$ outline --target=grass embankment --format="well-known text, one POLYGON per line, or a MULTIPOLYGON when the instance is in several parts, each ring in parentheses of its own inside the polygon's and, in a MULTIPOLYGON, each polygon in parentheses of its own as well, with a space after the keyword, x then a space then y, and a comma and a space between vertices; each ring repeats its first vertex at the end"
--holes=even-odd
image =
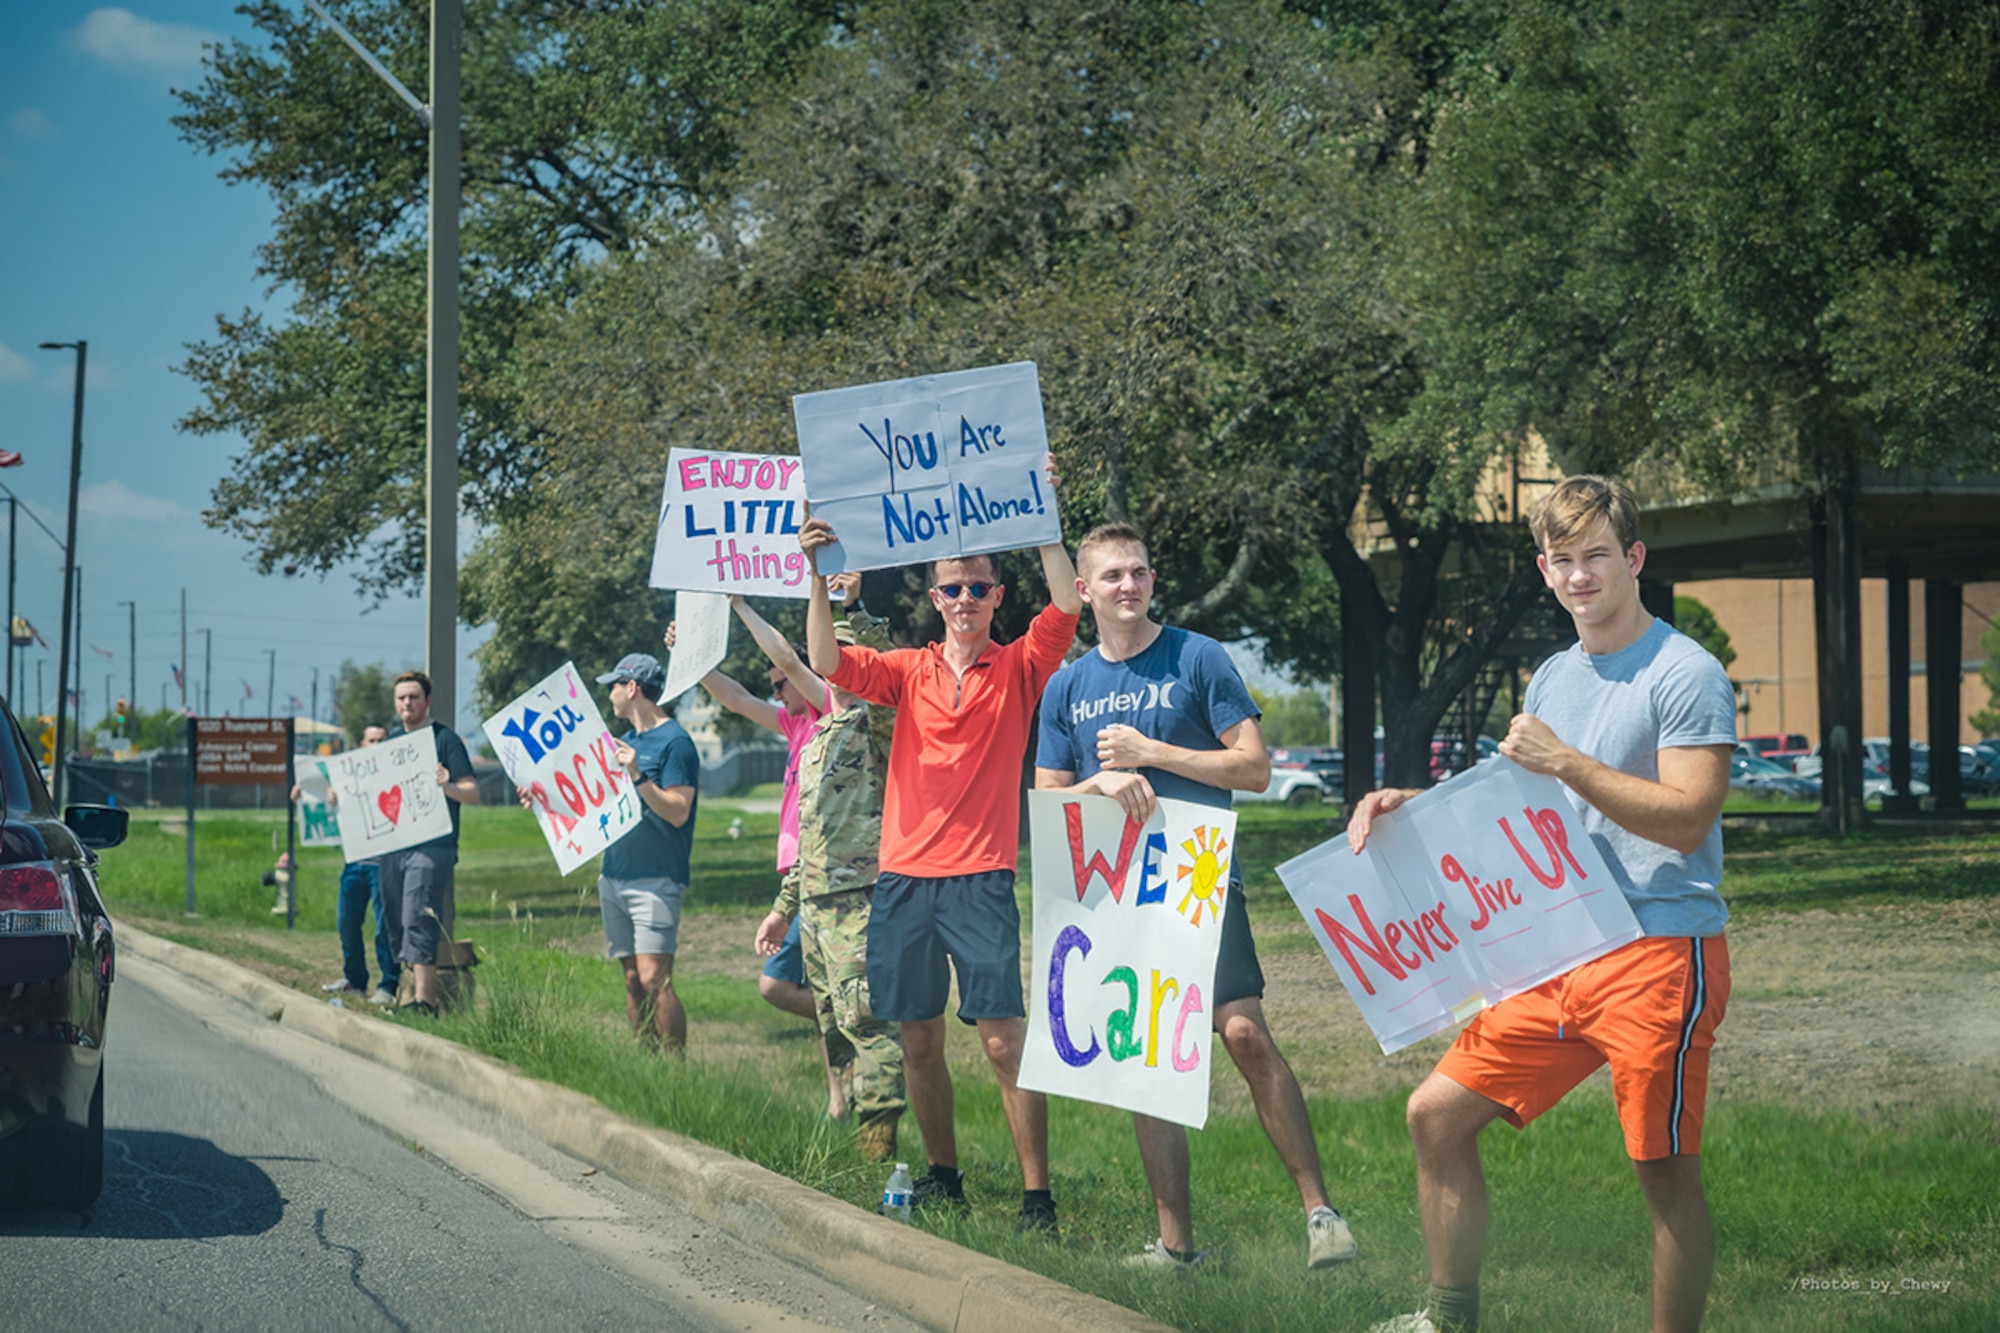
MULTIPOLYGON (((1298 1202, 1225 1060, 1216 1077, 1216 1113, 1192 1141, 1197 1228, 1220 1259, 1196 1281, 1163 1281, 1120 1264, 1155 1232, 1127 1115, 1060 1099, 1051 1106, 1054 1169, 1065 1238, 1055 1247, 1013 1233, 1018 1177, 993 1081, 969 1036, 952 1037, 961 1155, 975 1207, 970 1219, 926 1222, 945 1235, 1186 1328, 1354 1328, 1415 1305, 1426 1273, 1401 1103, 1442 1039, 1407 1054, 1392 1085, 1378 1077, 1386 1062, 1348 1026, 1299 1020, 1346 1005, 1270 867, 1332 834, 1324 811, 1244 810, 1238 839, 1267 973, 1316 977, 1325 987, 1309 1011, 1273 992, 1274 1028, 1304 1080, 1331 1190, 1363 1241, 1365 1261, 1341 1273, 1306 1274, 1298 1202), (1344 1068, 1374 1070, 1380 1093, 1319 1095, 1344 1068)), ((769 902, 776 817, 708 801, 698 827, 695 890, 684 925, 676 980, 692 1017, 693 1051, 685 1063, 643 1056, 624 1029, 618 970, 602 958, 592 869, 559 879, 535 829, 514 810, 469 809, 459 881, 459 935, 476 939, 483 956, 476 1008, 440 1020, 439 1031, 537 1076, 578 1088, 629 1115, 708 1142, 865 1207, 878 1195, 884 1170, 862 1162, 847 1132, 819 1122, 825 1087, 805 1025, 758 1000, 748 938, 769 902)), ((2000 1211, 1994 1186, 1994 1122, 1988 1105, 1927 1105, 1860 1116, 1735 1090, 1711 1109, 1705 1151, 1720 1252, 1711 1323, 1729 1329, 1985 1329, 2000 1325, 2000 1211), (1947 1293, 1906 1284, 1949 1281, 1947 1293)), ((1643 1327, 1649 1229, 1604 1088, 1593 1082, 1525 1134, 1497 1128, 1483 1140, 1495 1204, 1485 1283, 1488 1331, 1643 1327)), ((179 941, 227 955, 303 990, 338 973, 332 912, 338 853, 303 854, 297 931, 286 932, 258 878, 274 859, 275 815, 212 815, 198 819, 198 920, 181 917, 184 844, 172 821, 142 815, 127 846, 105 857, 104 888, 116 914, 179 941)), ((1730 895, 1739 923, 1812 909, 1889 911, 1916 901, 2000 899, 2000 839, 1867 833, 1836 843, 1798 835, 1741 835, 1730 838, 1730 895)), ((904 1119, 905 1157, 923 1160, 912 1121, 904 1119)))

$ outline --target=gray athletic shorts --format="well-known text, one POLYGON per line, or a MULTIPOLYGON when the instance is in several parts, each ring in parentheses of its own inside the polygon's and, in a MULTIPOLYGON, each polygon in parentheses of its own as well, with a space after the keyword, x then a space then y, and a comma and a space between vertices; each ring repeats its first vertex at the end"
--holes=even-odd
POLYGON ((997 870, 962 876, 923 879, 884 871, 877 880, 867 938, 866 957, 871 1006, 876 1016, 889 1021, 923 1021, 943 1015, 949 999, 950 971, 955 970, 960 994, 959 1018, 968 1024, 980 1020, 1025 1016, 1021 978, 1020 923, 1012 870, 997 870))
POLYGON ((643 954, 674 955, 677 949, 678 929, 686 887, 666 877, 616 880, 600 875, 598 882, 602 920, 609 958, 623 958, 643 954))

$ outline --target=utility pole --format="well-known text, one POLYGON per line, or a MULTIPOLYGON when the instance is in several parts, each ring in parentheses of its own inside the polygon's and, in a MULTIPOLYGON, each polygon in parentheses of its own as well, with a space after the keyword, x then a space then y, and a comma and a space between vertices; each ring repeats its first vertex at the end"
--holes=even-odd
MULTIPOLYGON (((319 668, 315 666, 312 670, 311 719, 316 725, 319 721, 317 713, 319 668)), ((315 742, 317 738, 317 732, 315 731, 315 742)))
POLYGON ((201 631, 204 637, 204 677, 202 691, 202 711, 205 716, 212 716, 212 629, 205 628, 201 631))
POLYGON ((274 692, 275 688, 275 648, 266 648, 266 652, 269 659, 269 673, 267 679, 267 717, 275 717, 280 716, 275 708, 274 692))
POLYGON ((56 718, 56 752, 53 767, 55 806, 59 811, 65 807, 66 775, 64 736, 71 641, 72 575, 76 553, 78 495, 83 437, 82 428, 88 341, 80 339, 73 343, 45 342, 39 345, 44 350, 74 349, 76 356, 72 440, 66 529, 61 646, 59 650, 58 699, 56 718))
POLYGON ((459 235, 461 156, 461 0, 431 0, 430 105, 421 102, 315 0, 303 0, 346 45, 416 113, 429 131, 428 357, 426 455, 426 670, 432 682, 432 715, 456 727, 457 534, 460 310, 459 235))
POLYGON ((15 649, 13 629, 16 611, 17 552, 16 535, 18 516, 18 499, 9 493, 7 613, 6 674, 6 694, 11 707, 17 699, 15 684, 15 649))
POLYGON ((75 646, 72 656, 73 668, 73 682, 72 686, 76 701, 74 718, 76 734, 80 740, 85 722, 83 707, 82 672, 83 632, 83 569, 79 566, 74 569, 75 585, 75 614, 74 633, 71 641, 75 646))
POLYGON ((188 697, 187 682, 188 657, 187 652, 187 617, 186 590, 183 586, 180 595, 180 653, 179 657, 180 669, 179 675, 181 710, 185 716, 187 710, 188 697))
MULTIPOLYGON (((136 687, 136 601, 127 601, 119 603, 128 609, 128 670, 129 686, 127 698, 129 707, 135 717, 138 706, 136 687)), ((128 737, 136 737, 136 726, 128 717, 127 730, 128 737)))

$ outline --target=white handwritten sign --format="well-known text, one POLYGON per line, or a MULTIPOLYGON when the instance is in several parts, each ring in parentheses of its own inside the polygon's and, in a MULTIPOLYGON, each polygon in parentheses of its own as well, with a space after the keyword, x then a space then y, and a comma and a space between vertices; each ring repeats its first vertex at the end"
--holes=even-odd
POLYGON ((804 518, 805 487, 799 458, 793 456, 728 453, 675 448, 670 453, 650 581, 651 587, 806 599, 811 587, 809 567, 796 538, 804 518))
POLYGON ((1045 544, 1061 540, 1060 518, 1046 475, 1048 444, 1035 365, 1025 362, 794 396, 793 402, 801 456, 814 515, 828 520, 839 540, 818 556, 821 573, 878 568, 1045 544))
POLYGON ((1563 785, 1502 758, 1488 761, 1377 819, 1362 854, 1351 852, 1344 834, 1278 866, 1277 872, 1386 1054, 1640 937, 1641 929, 1563 785))
POLYGON ((333 847, 342 845, 337 806, 328 800, 332 790, 332 778, 329 762, 322 758, 300 758, 296 764, 296 776, 301 795, 298 803, 301 823, 301 845, 308 847, 333 847))
POLYGON ((728 598, 720 595, 682 590, 675 595, 675 642, 666 667, 666 680, 661 697, 662 702, 675 700, 721 664, 727 654, 731 612, 728 598))
POLYGON ((433 731, 427 726, 419 731, 395 735, 382 743, 333 755, 325 761, 344 816, 338 823, 345 859, 354 863, 449 836, 452 826, 445 796, 437 780, 438 759, 433 731))
POLYGON ((637 826, 641 818, 640 798, 615 758, 615 744, 573 664, 567 663, 482 724, 484 730, 511 781, 526 796, 562 874, 568 875, 637 826))
POLYGON ((1024 1088, 1113 1105, 1200 1128, 1208 1108, 1213 979, 1234 852, 1235 813, 1188 802, 1161 800, 1144 826, 1128 821, 1119 805, 1106 797, 1030 792, 1034 917, 1028 1035, 1018 1079, 1024 1088))

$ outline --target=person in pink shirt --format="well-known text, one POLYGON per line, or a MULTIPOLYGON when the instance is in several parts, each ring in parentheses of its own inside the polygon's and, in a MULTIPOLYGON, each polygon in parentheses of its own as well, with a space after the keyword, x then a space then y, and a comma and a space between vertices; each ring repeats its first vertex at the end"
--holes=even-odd
MULTIPOLYGON (((801 752, 831 704, 828 686, 806 663, 804 651, 788 641, 740 596, 731 596, 732 608, 770 661, 770 697, 761 697, 721 671, 711 671, 699 682, 720 706, 783 738, 788 752, 782 795, 776 869, 781 875, 790 870, 798 857, 800 797, 797 778, 801 752)), ((761 996, 775 1007, 818 1024, 817 1004, 805 980, 798 922, 796 917, 781 949, 766 960, 758 982, 761 996)), ((841 1119, 847 1114, 846 1098, 839 1073, 829 1064, 828 1118, 841 1119)), ((850 605, 859 597, 859 574, 828 580, 832 593, 850 605)), ((670 650, 674 644, 674 629, 670 625, 665 643, 670 650)))

